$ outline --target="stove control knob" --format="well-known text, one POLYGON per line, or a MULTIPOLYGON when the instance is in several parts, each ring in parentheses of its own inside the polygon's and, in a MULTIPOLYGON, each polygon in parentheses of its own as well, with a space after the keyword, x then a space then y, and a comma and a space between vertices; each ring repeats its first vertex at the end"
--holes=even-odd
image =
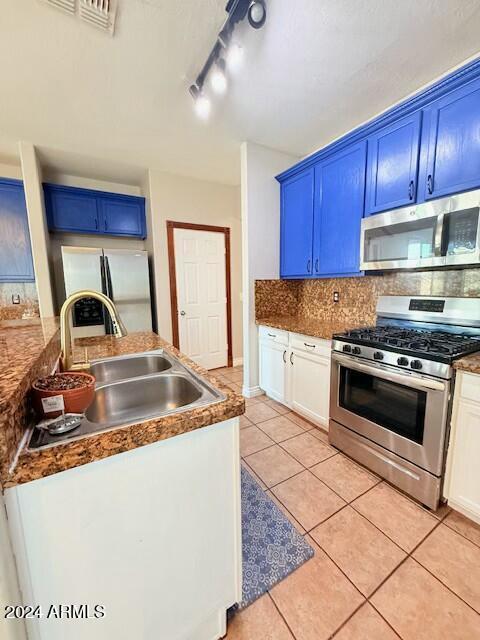
POLYGON ((352 350, 351 346, 347 344, 348 345, 343 345, 342 350, 343 352, 350 353, 352 350))
POLYGON ((422 362, 419 360, 413 360, 410 365, 412 369, 417 370, 418 370, 422 369, 422 362))
POLYGON ((384 355, 382 352, 376 351, 378 352, 374 352, 373 356, 374 360, 380 361, 384 359, 384 355))
POLYGON ((352 354, 356 355, 360 355, 361 353, 361 349, 358 347, 353 347, 352 352, 352 354))
POLYGON ((409 362, 409 360, 405 357, 399 357, 397 360, 397 364, 401 366, 408 366, 409 362))

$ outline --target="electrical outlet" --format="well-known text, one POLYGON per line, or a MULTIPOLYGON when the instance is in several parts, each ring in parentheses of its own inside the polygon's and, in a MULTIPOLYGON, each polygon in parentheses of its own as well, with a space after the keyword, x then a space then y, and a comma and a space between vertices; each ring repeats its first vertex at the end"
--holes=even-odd
POLYGON ((12 304, 16 305, 21 303, 20 295, 18 294, 12 294, 12 304))
POLYGON ((334 303, 338 303, 339 301, 339 293, 338 291, 334 291, 333 296, 333 301, 334 303))

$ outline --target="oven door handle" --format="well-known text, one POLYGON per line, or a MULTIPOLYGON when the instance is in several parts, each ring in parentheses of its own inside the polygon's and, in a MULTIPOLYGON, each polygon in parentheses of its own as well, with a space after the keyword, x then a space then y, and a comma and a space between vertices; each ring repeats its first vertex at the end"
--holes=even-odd
POLYGON ((376 365, 366 365, 362 364, 357 361, 335 353, 332 356, 332 360, 351 369, 373 375, 379 374, 378 377, 395 383, 414 388, 445 392, 446 387, 446 383, 438 381, 423 378, 411 373, 407 376, 392 372, 376 365))

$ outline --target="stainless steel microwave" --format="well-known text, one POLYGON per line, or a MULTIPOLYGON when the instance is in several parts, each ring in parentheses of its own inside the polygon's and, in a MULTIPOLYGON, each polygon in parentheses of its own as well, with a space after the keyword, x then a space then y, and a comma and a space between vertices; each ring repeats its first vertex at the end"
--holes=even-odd
POLYGON ((371 216, 362 220, 361 235, 361 270, 368 271, 396 269, 408 269, 480 264, 480 190, 476 190, 371 216))

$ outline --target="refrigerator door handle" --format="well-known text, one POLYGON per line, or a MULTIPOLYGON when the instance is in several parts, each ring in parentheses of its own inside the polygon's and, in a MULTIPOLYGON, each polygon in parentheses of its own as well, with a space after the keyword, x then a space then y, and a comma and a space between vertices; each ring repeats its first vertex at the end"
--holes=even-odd
POLYGON ((107 256, 104 257, 105 262, 106 272, 107 296, 113 301, 114 301, 114 297, 113 290, 109 261, 107 256))
MULTIPOLYGON (((107 258, 102 255, 100 257, 100 267, 102 287, 102 293, 109 296, 108 286, 108 282, 106 268, 106 262, 107 258)), ((105 333, 108 335, 113 333, 113 329, 111 321, 109 314, 105 313, 105 309, 102 308, 104 320, 105 333)))
POLYGON ((100 268, 101 278, 102 288, 102 292, 104 295, 108 295, 107 291, 106 276, 104 257, 100 255, 100 268))

